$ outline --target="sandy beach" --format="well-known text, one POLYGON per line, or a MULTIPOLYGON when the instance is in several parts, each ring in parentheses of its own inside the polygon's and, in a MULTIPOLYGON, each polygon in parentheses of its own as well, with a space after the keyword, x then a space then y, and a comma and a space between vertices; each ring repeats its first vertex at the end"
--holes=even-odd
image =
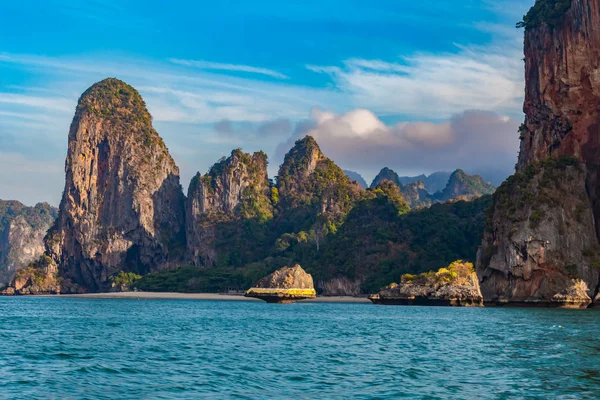
MULTIPOLYGON (((81 298, 112 299, 137 299, 141 300, 156 299, 200 300, 238 301, 260 301, 262 300, 251 298, 247 298, 241 295, 233 295, 210 293, 186 293, 166 292, 162 293, 158 292, 113 292, 111 293, 100 293, 69 295, 60 295, 60 297, 81 298)), ((360 297, 340 296, 338 297, 318 297, 314 299, 303 300, 298 302, 317 303, 372 303, 365 297, 360 297)))

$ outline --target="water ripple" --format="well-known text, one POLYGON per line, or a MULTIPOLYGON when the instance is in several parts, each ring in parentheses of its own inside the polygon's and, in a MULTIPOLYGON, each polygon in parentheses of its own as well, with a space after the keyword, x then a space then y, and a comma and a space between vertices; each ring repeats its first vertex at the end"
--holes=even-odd
POLYGON ((597 334, 600 330, 600 312, 594 311, 527 309, 477 309, 378 307, 362 304, 298 304, 282 306, 250 302, 232 302, 163 300, 143 301, 96 299, 40 298, 0 298, 0 398, 154 398, 159 399, 182 398, 347 398, 370 399, 408 398, 463 399, 562 398, 597 398, 600 385, 600 342, 597 334))

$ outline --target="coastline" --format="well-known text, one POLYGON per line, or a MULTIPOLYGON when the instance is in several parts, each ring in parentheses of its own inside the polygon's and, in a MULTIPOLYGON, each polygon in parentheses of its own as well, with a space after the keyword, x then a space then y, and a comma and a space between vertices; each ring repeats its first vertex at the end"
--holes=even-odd
MULTIPOLYGON (((149 300, 153 299, 192 300, 243 301, 262 302, 262 300, 245 297, 242 295, 234 295, 211 293, 188 293, 166 292, 112 292, 108 293, 72 294, 52 295, 52 297, 105 299, 128 299, 149 300)), ((358 303, 371 304, 371 301, 366 297, 359 297, 341 296, 337 297, 319 296, 313 299, 301 300, 297 302, 308 303, 358 303)))

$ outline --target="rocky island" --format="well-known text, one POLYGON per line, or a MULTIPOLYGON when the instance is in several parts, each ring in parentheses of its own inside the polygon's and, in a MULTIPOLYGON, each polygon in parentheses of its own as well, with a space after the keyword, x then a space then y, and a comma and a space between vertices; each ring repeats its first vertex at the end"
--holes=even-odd
POLYGON ((251 288, 246 292, 245 296, 260 299, 270 303, 292 303, 299 300, 314 298, 316 297, 312 276, 304 271, 299 264, 292 267, 284 267, 261 279, 251 288))
POLYGON ((483 306, 483 299, 473 264, 459 260, 452 263, 446 268, 442 268, 436 272, 429 272, 416 275, 406 274, 402 276, 400 284, 393 283, 381 289, 379 293, 370 296, 369 298, 374 304, 393 305, 447 306, 483 306))

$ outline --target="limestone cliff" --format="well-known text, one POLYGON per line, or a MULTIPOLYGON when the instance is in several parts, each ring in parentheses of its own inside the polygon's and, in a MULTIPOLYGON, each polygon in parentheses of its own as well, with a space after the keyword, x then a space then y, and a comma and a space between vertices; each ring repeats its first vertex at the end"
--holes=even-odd
POLYGON ((277 207, 281 218, 288 220, 281 222, 285 225, 291 220, 305 214, 305 223, 295 228, 310 228, 316 222, 323 225, 337 222, 346 215, 361 196, 363 191, 356 182, 351 181, 341 168, 328 158, 324 156, 314 138, 308 136, 296 142, 294 147, 287 153, 281 166, 277 180, 277 186, 279 199, 277 207))
POLYGON ((43 240, 48 230, 56 218, 58 210, 46 203, 41 203, 29 208, 17 201, 6 201, 0 200, 0 286, 9 283, 17 271, 27 266, 41 256, 44 252, 44 244, 43 240))
POLYGON ((430 196, 428 192, 425 185, 421 180, 401 186, 401 191, 404 198, 407 202, 411 208, 421 208, 431 206, 433 199, 431 195, 430 196))
POLYGON ((117 79, 109 78, 93 85, 80 97, 69 133, 66 163, 66 182, 56 224, 46 238, 47 255, 59 266, 59 274, 66 283, 71 282, 91 291, 101 290, 107 286, 109 278, 121 270, 143 274, 179 260, 185 250, 184 197, 179 182, 179 171, 168 151, 166 145, 152 126, 152 120, 143 100, 134 88, 117 79))
POLYGON ((494 208, 478 259, 478 273, 482 282, 482 291, 487 301, 552 303, 554 296, 567 290, 574 278, 583 280, 589 288, 589 296, 593 298, 598 287, 597 252, 597 234, 600 211, 598 171, 600 164, 600 0, 539 0, 519 25, 525 27, 525 67, 526 81, 524 111, 526 115, 525 123, 520 128, 521 145, 516 175, 505 183, 502 190, 495 198, 494 208))
POLYGON ((272 191, 267 172, 267 155, 261 151, 251 155, 238 150, 233 151, 230 157, 215 164, 208 173, 202 176, 198 173, 190 183, 186 205, 186 226, 189 257, 194 265, 214 266, 221 260, 229 264, 242 264, 249 261, 243 259, 244 255, 237 251, 238 262, 231 257, 232 251, 245 248, 248 243, 256 241, 260 228, 273 218, 272 191), (244 224, 253 223, 252 233, 244 228, 244 224))

